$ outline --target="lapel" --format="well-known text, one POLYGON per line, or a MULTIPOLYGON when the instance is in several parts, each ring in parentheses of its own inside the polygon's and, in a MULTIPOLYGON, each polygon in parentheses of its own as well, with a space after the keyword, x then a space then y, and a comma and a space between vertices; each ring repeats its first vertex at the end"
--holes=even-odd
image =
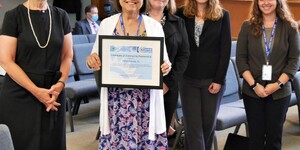
POLYGON ((271 50, 270 58, 270 60, 273 55, 274 55, 273 52, 273 50, 275 54, 277 50, 280 46, 279 44, 281 35, 280 36, 281 32, 280 30, 282 27, 282 19, 281 21, 278 17, 277 25, 276 26, 275 33, 273 41, 273 46, 271 50))
MULTIPOLYGON (((189 18, 187 16, 186 20, 186 24, 188 33, 192 33, 189 35, 192 35, 188 38, 192 39, 193 44, 197 45, 196 44, 196 43, 194 39, 196 38, 194 38, 195 36, 195 17, 189 18)), ((208 32, 209 28, 209 27, 212 22, 211 20, 205 20, 204 23, 202 31, 202 34, 200 36, 200 40, 201 42, 204 38, 205 40, 205 32, 208 32)))
POLYGON ((87 19, 85 19, 85 23, 86 21, 85 26, 86 28, 90 35, 92 32, 91 28, 87 19))
POLYGON ((176 29, 176 27, 174 27, 173 22, 178 22, 178 19, 174 16, 169 13, 167 13, 166 17, 166 21, 164 26, 163 27, 165 34, 165 38, 167 39, 171 36, 177 32, 178 32, 176 29))

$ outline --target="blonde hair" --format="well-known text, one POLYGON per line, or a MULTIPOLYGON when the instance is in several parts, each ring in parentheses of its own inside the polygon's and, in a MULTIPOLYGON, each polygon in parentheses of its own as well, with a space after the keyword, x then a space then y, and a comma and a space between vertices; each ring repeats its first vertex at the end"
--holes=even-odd
MULTIPOLYGON (((263 17, 262 11, 259 8, 258 4, 258 0, 254 0, 252 4, 252 10, 251 10, 249 19, 250 25, 254 26, 253 27, 252 29, 252 33, 255 37, 259 37, 262 33, 263 17)), ((278 17, 282 20, 286 21, 287 22, 291 25, 292 28, 296 29, 299 34, 299 27, 298 23, 294 20, 292 15, 285 0, 276 0, 277 4, 275 9, 277 17, 278 17)))
MULTIPOLYGON (((223 18, 223 13, 222 8, 219 2, 219 0, 208 0, 208 3, 206 13, 204 18, 206 21, 206 19, 210 20, 215 21, 219 20, 222 16, 223 18)), ((197 12, 197 4, 196 0, 186 0, 185 2, 183 14, 188 17, 192 17, 196 16, 197 12)))

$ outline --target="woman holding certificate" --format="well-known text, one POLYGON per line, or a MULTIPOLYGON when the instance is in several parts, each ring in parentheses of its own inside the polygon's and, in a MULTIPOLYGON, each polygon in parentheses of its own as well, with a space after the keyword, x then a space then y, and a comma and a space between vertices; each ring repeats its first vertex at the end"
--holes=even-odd
POLYGON ((281 150, 283 125, 285 121, 286 115, 289 105, 292 89, 290 79, 292 79, 298 69, 300 45, 299 44, 299 31, 297 22, 292 17, 285 0, 254 0, 251 9, 250 18, 243 23, 238 37, 236 59, 237 66, 239 73, 244 79, 242 91, 249 129, 249 150, 281 150))
MULTIPOLYGON (((144 89, 134 88, 130 88, 108 87, 110 88, 101 87, 101 91, 100 98, 101 102, 100 115, 100 124, 101 136, 99 140, 99 149, 167 149, 167 137, 166 132, 164 111, 163 90, 144 89)), ((116 0, 114 3, 116 9, 119 13, 103 20, 98 31, 98 35, 132 36, 141 36, 164 37, 164 33, 161 24, 148 16, 142 15, 145 11, 146 7, 146 0, 137 0, 133 1, 125 0, 116 0)), ((98 54, 99 44, 98 46, 99 39, 98 36, 90 56, 86 57, 87 65, 92 69, 98 70, 101 69, 101 61, 98 54)), ((171 65, 165 47, 164 50, 164 62, 161 66, 161 68, 163 75, 167 75, 171 69, 171 65)))

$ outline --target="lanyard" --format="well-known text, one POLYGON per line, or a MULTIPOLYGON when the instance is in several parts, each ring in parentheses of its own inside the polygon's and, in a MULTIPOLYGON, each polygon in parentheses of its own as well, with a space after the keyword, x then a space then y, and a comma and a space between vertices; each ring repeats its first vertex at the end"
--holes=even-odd
MULTIPOLYGON (((120 18, 120 22, 122 30, 124 34, 124 37, 126 35, 125 30, 125 28, 123 18, 121 13, 120 18)), ((139 32, 139 31, 142 20, 142 15, 139 15, 138 22, 138 28, 136 34, 137 37, 139 32)), ((128 32, 127 35, 128 36, 129 36, 128 32)))
POLYGON ((272 29, 270 39, 268 44, 266 36, 266 31, 264 25, 262 27, 264 39, 265 49, 266 49, 267 63, 268 65, 268 59, 270 54, 272 42, 274 37, 275 31, 277 24, 277 18, 276 18, 273 26, 272 29))

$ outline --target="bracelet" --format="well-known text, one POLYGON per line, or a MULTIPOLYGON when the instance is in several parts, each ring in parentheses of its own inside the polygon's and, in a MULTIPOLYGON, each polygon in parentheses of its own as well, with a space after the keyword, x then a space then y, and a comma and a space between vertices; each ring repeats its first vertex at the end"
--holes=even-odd
POLYGON ((255 81, 253 85, 250 85, 250 88, 253 90, 255 90, 256 85, 257 87, 258 82, 255 81))
POLYGON ((63 81, 60 80, 56 82, 59 83, 63 84, 63 87, 65 87, 65 83, 63 81))

